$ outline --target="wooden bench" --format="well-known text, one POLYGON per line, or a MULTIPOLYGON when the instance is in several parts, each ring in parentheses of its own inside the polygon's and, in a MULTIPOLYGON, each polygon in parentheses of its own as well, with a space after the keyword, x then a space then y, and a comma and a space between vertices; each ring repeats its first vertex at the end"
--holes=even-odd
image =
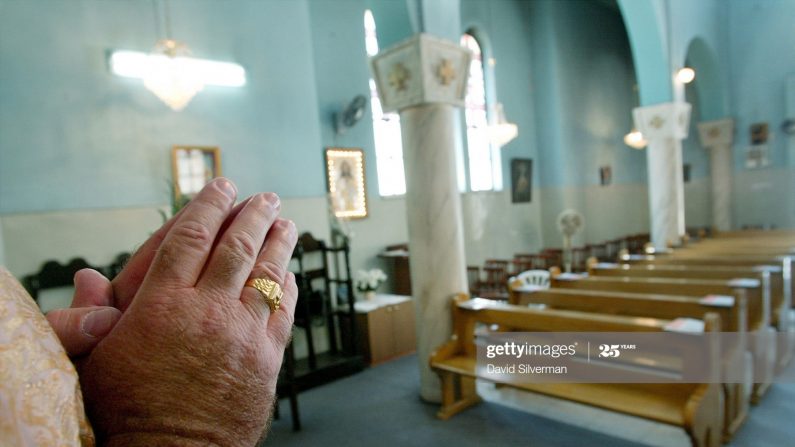
POLYGON ((793 268, 793 257, 787 256, 745 255, 723 255, 716 253, 694 253, 686 254, 676 251, 668 254, 658 256, 650 255, 633 255, 626 253, 621 254, 618 262, 635 265, 660 265, 669 264, 695 266, 724 266, 751 267, 767 265, 777 266, 781 268, 784 294, 784 298, 789 301, 790 308, 795 306, 795 291, 792 286, 793 268))
POLYGON ((736 266, 753 267, 767 265, 773 265, 781 268, 783 289, 783 302, 778 313, 779 328, 788 331, 787 341, 795 350, 795 299, 795 287, 793 287, 793 256, 739 255, 741 256, 720 255, 712 253, 692 253, 684 255, 677 251, 670 255, 654 256, 621 254, 620 262, 635 265, 654 265, 671 264, 691 266, 702 266, 706 265, 719 266, 736 266))
POLYGON ((651 265, 641 265, 602 263, 590 263, 589 268, 589 274, 593 276, 644 277, 694 279, 712 279, 731 280, 743 278, 756 279, 762 283, 762 292, 765 297, 763 303, 769 307, 762 310, 768 315, 771 325, 784 331, 788 324, 788 318, 781 316, 789 313, 783 309, 788 304, 788 300, 784 297, 784 286, 781 268, 776 266, 764 266, 760 269, 756 266, 747 267, 731 266, 712 266, 700 265, 696 266, 673 264, 651 265))
POLYGON ((748 314, 748 330, 752 331, 761 329, 770 326, 769 315, 764 314, 764 307, 770 307, 763 302, 765 298, 760 281, 736 283, 730 280, 644 277, 589 276, 585 275, 560 275, 558 271, 552 270, 550 278, 550 288, 604 291, 614 291, 632 293, 697 296, 716 295, 744 296, 747 302, 748 314))
MULTIPOLYGON (((559 272, 553 272, 550 283, 552 288, 573 289, 584 289, 598 291, 614 291, 634 293, 658 293, 662 294, 704 296, 712 294, 737 296, 744 295, 747 303, 748 332, 759 334, 765 333, 769 334, 774 331, 770 326, 770 317, 762 310, 770 307, 764 303, 765 296, 762 292, 761 282, 757 281, 755 285, 748 282, 738 284, 730 280, 720 280, 644 277, 629 277, 573 275, 559 275, 559 272)), ((755 381, 751 398, 755 405, 767 391, 772 383, 777 368, 776 349, 764 343, 765 337, 756 337, 748 347, 752 355, 753 364, 757 366, 754 372, 755 381)))
POLYGON ((795 341, 792 337, 788 297, 785 297, 782 269, 777 266, 756 266, 748 267, 726 266, 657 265, 637 265, 623 264, 591 263, 589 273, 596 276, 649 277, 705 279, 728 279, 749 278, 760 280, 762 284, 765 304, 769 303, 769 307, 763 310, 774 328, 786 336, 780 337, 781 343, 776 343, 776 337, 768 337, 772 344, 770 348, 776 350, 777 370, 781 371, 788 365, 792 358, 795 350, 795 341))
MULTIPOLYGON (((430 366, 440 377, 442 384, 442 406, 437 415, 440 419, 447 419, 480 401, 475 388, 475 380, 478 376, 476 365, 475 327, 477 323, 508 327, 518 331, 539 332, 661 332, 669 320, 591 314, 582 312, 533 309, 485 300, 468 301, 464 295, 455 298, 453 305, 454 334, 449 342, 441 346, 431 355, 430 366)), ((694 446, 719 446, 721 440, 723 417, 722 391, 719 383, 699 384, 652 383, 617 384, 597 383, 520 383, 506 379, 498 383, 518 389, 543 394, 681 427, 686 431, 694 446)), ((720 325, 720 318, 711 312, 704 320, 707 331, 717 331, 720 325)), ((717 382, 720 376, 719 361, 713 361, 710 376, 717 382)), ((677 348, 685 350, 693 349, 689 342, 677 348)), ((713 344, 711 355, 714 360, 718 354, 713 344)), ((683 362, 685 369, 689 362, 683 362)), ((694 352, 689 355, 702 355, 694 352)))
POLYGON ((525 291, 520 287, 512 287, 510 303, 519 306, 542 305, 549 309, 570 310, 603 314, 671 319, 686 317, 701 319, 709 312, 718 313, 721 323, 720 331, 738 333, 737 344, 724 358, 722 368, 724 403, 724 428, 723 441, 728 443, 747 417, 749 403, 750 385, 753 379, 752 362, 747 356, 747 309, 744 289, 738 290, 730 306, 716 306, 707 304, 703 296, 692 296, 617 292, 569 289, 554 289, 525 291))

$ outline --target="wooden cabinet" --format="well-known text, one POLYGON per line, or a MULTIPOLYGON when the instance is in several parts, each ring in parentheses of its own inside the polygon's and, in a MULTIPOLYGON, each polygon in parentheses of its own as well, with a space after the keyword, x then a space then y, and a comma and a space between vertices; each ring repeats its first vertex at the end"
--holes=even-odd
POLYGON ((356 302, 356 311, 360 348, 366 359, 370 364, 377 364, 393 358, 413 352, 416 348, 416 341, 414 311, 413 302, 409 296, 393 295, 376 295, 373 301, 356 302))
POLYGON ((412 291, 410 273, 409 259, 408 244, 400 244, 387 247, 378 257, 385 259, 390 266, 391 270, 391 275, 394 279, 394 292, 399 295, 411 295, 412 291))

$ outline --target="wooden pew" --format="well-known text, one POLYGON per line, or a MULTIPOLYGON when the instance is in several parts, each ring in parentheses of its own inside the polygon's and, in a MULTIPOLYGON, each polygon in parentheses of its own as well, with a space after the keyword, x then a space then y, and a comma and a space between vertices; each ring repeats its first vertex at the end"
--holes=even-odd
MULTIPOLYGON (((769 317, 762 309, 770 307, 764 303, 765 296, 762 292, 761 282, 738 284, 730 280, 684 279, 680 278, 628 277, 573 275, 560 275, 558 271, 552 271, 550 284, 552 288, 569 289, 581 289, 599 291, 616 291, 620 292, 703 296, 714 294, 720 295, 745 296, 747 304, 748 324, 748 331, 759 334, 772 332, 769 317)), ((775 375, 777 366, 775 350, 763 344, 763 338, 756 338, 756 344, 749 346, 755 365, 759 366, 754 372, 755 382, 752 395, 752 403, 756 404, 769 388, 775 375)))
POLYGON ((737 289, 731 306, 722 307, 706 304, 703 295, 691 296, 637 293, 568 289, 554 289, 525 291, 520 287, 512 287, 510 303, 519 306, 542 305, 550 309, 566 310, 628 316, 651 317, 661 319, 672 319, 683 317, 702 319, 709 312, 719 314, 722 332, 739 333, 737 347, 723 359, 724 426, 723 442, 728 442, 743 423, 748 413, 750 388, 747 384, 752 382, 752 363, 750 359, 746 360, 747 344, 747 314, 745 290, 737 289))
POLYGON ((793 271, 793 257, 789 256, 741 255, 724 255, 717 253, 705 252, 684 254, 680 251, 674 251, 669 254, 656 256, 652 255, 632 255, 625 252, 620 255, 619 262, 628 264, 647 265, 672 264, 699 266, 703 265, 720 266, 742 266, 749 267, 765 265, 772 265, 781 267, 784 293, 784 299, 788 300, 790 309, 795 305, 795 289, 792 285, 793 271))
MULTIPOLYGON (((590 314, 581 312, 552 310, 538 310, 485 300, 466 300, 465 294, 455 298, 453 309, 454 334, 451 340, 438 348, 430 357, 430 366, 440 377, 442 384, 442 406, 437 415, 440 419, 447 419, 480 401, 475 388, 477 373, 476 363, 475 328, 477 323, 509 327, 517 331, 538 332, 660 332, 670 320, 590 314)), ((687 432, 694 446, 720 446, 723 415, 722 392, 718 383, 700 384, 646 383, 618 384, 596 383, 521 383, 504 380, 503 385, 589 405, 681 427, 687 432)), ((704 318, 706 331, 715 332, 720 326, 720 317, 711 313, 704 318)), ((710 375, 716 382, 720 375, 718 361, 713 361, 710 375)), ((711 358, 717 360, 717 346, 712 345, 711 358)), ((687 350, 692 348, 689 343, 683 343, 679 348, 687 350)), ((694 352, 689 355, 701 355, 694 352)))
MULTIPOLYGON (((762 282, 764 311, 766 321, 770 321, 772 326, 782 333, 788 333, 790 324, 789 317, 788 301, 784 296, 782 269, 776 266, 765 266, 765 268, 751 267, 721 266, 658 265, 633 265, 625 264, 592 263, 588 272, 591 276, 645 277, 705 279, 724 279, 729 280, 743 278, 755 279, 762 282)), ((792 358, 794 347, 785 337, 786 342, 776 345, 777 370, 781 370, 787 366, 792 358)), ((775 337, 770 338, 775 344, 775 337)))
POLYGON ((738 284, 730 280, 723 280, 641 277, 592 276, 584 275, 561 275, 554 270, 550 277, 550 288, 590 290, 599 291, 613 291, 631 293, 675 295, 682 295, 703 297, 707 295, 728 295, 737 297, 742 296, 747 299, 748 327, 749 331, 759 330, 770 326, 769 316, 765 316, 761 282, 752 283, 748 282, 738 284))
POLYGON ((784 295, 784 282, 781 268, 777 266, 763 266, 764 268, 757 266, 725 266, 668 264, 654 265, 639 265, 604 263, 590 263, 588 273, 592 276, 645 277, 695 279, 709 279, 732 280, 746 278, 759 280, 762 285, 762 291, 765 298, 764 302, 767 307, 764 311, 772 325, 782 330, 787 327, 788 319, 779 317, 789 312, 783 308, 788 304, 788 300, 784 295))

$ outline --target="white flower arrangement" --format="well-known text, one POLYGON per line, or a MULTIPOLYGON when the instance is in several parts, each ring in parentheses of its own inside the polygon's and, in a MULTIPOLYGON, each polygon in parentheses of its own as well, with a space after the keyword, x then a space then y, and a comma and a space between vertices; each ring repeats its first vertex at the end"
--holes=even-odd
POLYGON ((358 291, 364 292, 374 291, 388 278, 382 270, 376 268, 374 269, 357 271, 355 279, 355 286, 358 291))

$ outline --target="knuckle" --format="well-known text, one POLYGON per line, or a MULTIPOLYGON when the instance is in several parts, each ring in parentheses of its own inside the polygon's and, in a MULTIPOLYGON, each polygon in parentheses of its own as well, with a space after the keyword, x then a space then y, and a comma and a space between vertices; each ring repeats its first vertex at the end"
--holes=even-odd
POLYGON ((256 257, 259 251, 259 248, 251 235, 245 232, 236 232, 229 235, 226 244, 231 252, 237 253, 238 257, 252 259, 256 257))
POLYGON ((218 256, 215 268, 216 275, 220 278, 224 279, 231 278, 245 266, 248 258, 242 254, 240 250, 232 247, 231 245, 218 246, 217 256, 218 256))
POLYGON ((229 198, 222 193, 218 188, 205 188, 193 201, 197 207, 206 208, 212 208, 220 210, 225 210, 229 205, 229 198))
POLYGON ((165 241, 163 245, 165 248, 174 244, 186 245, 192 248, 204 248, 213 242, 213 236, 209 228, 201 222, 193 220, 188 220, 175 226, 172 231, 173 239, 165 241))
POLYGON ((269 277, 269 278, 283 286, 284 270, 282 266, 277 263, 270 260, 265 260, 260 263, 257 269, 259 273, 269 277))

